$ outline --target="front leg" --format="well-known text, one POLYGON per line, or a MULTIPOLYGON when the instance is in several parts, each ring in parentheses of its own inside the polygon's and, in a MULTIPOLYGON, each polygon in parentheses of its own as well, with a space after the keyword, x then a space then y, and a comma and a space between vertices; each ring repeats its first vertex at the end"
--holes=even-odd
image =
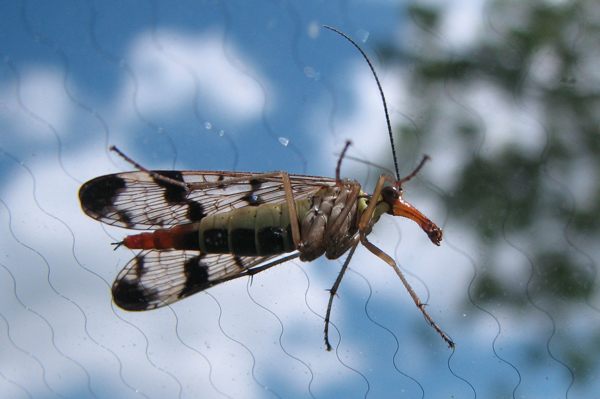
POLYGON ((394 260, 389 256, 373 244, 369 242, 365 234, 361 231, 360 236, 360 241, 368 250, 390 265, 398 275, 416 305, 421 311, 428 322, 448 344, 450 348, 454 348, 455 344, 452 340, 446 333, 442 331, 425 309, 426 304, 423 304, 406 279, 394 260))

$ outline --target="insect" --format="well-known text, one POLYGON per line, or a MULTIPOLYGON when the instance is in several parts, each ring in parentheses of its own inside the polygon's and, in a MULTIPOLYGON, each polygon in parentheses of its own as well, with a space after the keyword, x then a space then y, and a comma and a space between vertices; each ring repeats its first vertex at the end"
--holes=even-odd
POLYGON ((344 148, 337 165, 335 178, 295 175, 284 172, 258 173, 204 171, 148 171, 115 148, 110 147, 139 170, 98 177, 84 184, 78 192, 82 208, 88 216, 107 224, 130 229, 152 231, 126 237, 118 246, 141 250, 118 275, 112 289, 114 302, 123 309, 130 311, 144 311, 168 305, 218 284, 245 276, 250 276, 295 258, 309 262, 323 255, 330 259, 336 259, 349 252, 338 277, 330 291, 324 330, 326 348, 330 352, 328 329, 333 299, 356 248, 361 243, 370 251, 393 268, 430 325, 437 331, 450 347, 454 347, 453 341, 434 322, 392 258, 368 241, 367 237, 382 214, 405 217, 414 220, 437 246, 441 244, 442 232, 433 222, 402 198, 402 184, 414 177, 426 161, 427 156, 409 176, 400 179, 385 97, 375 70, 364 52, 352 39, 336 29, 326 26, 349 40, 361 53, 370 67, 381 93, 396 167, 396 179, 382 174, 372 195, 363 192, 358 182, 340 178, 341 163, 349 144, 344 148))

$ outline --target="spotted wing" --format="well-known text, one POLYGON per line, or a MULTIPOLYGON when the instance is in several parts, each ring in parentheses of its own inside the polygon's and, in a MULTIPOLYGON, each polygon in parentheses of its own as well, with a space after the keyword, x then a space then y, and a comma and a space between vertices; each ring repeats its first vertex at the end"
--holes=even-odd
POLYGON ((136 257, 131 260, 119 274, 112 288, 114 301, 120 307, 129 311, 141 311, 153 309, 168 305, 218 284, 240 277, 253 274, 251 268, 257 268, 264 269, 297 256, 294 254, 282 257, 277 255, 253 257, 247 256, 237 256, 229 254, 202 254, 198 251, 182 251, 178 250, 160 251, 149 250, 140 252, 136 257))
MULTIPOLYGON (((281 174, 264 174, 236 172, 190 171, 155 171, 159 175, 191 185, 189 191, 181 186, 157 179, 146 172, 138 171, 102 176, 89 181, 80 188, 79 195, 82 208, 88 216, 108 224, 131 229, 148 230, 167 228, 177 225, 196 222, 209 215, 247 206, 282 202, 286 200, 281 174)), ((335 184, 335 179, 311 176, 289 175, 295 200, 312 195, 324 186, 335 184)))

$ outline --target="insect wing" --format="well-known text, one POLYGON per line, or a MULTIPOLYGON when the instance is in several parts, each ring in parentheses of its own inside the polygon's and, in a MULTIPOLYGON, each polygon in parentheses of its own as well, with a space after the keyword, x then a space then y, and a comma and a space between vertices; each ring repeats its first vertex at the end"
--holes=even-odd
MULTIPOLYGON (((148 230, 167 228, 177 225, 196 222, 209 215, 228 211, 246 206, 254 206, 266 203, 276 203, 285 202, 286 198, 281 175, 237 172, 187 171, 156 171, 162 176, 191 185, 189 191, 183 187, 154 178, 146 172, 140 171, 101 176, 89 181, 82 186, 79 193, 82 208, 87 215, 107 224, 131 229, 148 230)), ((321 187, 335 184, 335 179, 324 177, 289 175, 294 199, 306 198, 318 191, 321 187)))
POLYGON ((231 280, 245 275, 246 271, 254 267, 262 265, 278 256, 264 256, 260 257, 238 256, 227 254, 202 254, 198 251, 181 251, 177 250, 161 251, 150 250, 141 252, 127 264, 117 277, 112 289, 115 303, 121 308, 131 311, 139 311, 148 310, 165 306, 225 281, 231 280))

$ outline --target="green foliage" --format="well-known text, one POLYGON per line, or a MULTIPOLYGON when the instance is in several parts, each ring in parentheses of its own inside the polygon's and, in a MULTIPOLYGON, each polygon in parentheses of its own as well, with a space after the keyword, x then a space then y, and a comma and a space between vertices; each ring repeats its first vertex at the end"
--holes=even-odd
MULTIPOLYGON (((482 242, 481 258, 492 271, 504 267, 493 252, 499 242, 514 243, 528 236, 527 256, 536 272, 535 282, 540 295, 557 296, 565 300, 579 300, 590 295, 590 284, 583 283, 581 270, 585 268, 570 245, 556 246, 550 244, 556 236, 585 239, 600 238, 600 77, 597 73, 599 62, 600 20, 594 17, 598 4, 590 0, 564 2, 496 0, 486 7, 486 24, 476 42, 462 48, 448 46, 441 35, 444 10, 413 5, 408 12, 416 27, 411 32, 411 39, 401 55, 386 47, 384 54, 390 62, 402 59, 409 63, 410 98, 418 116, 416 121, 419 138, 429 140, 425 145, 435 147, 435 140, 454 143, 448 150, 464 155, 456 169, 453 187, 445 187, 445 198, 451 217, 473 232, 482 242), (479 107, 484 104, 468 102, 474 87, 482 88, 513 106, 508 119, 485 119, 495 111, 479 107), (481 148, 491 130, 503 139, 494 141, 498 146, 481 148), (529 124, 513 123, 512 119, 525 116, 532 118, 529 124)), ((476 279, 473 292, 487 301, 505 299, 507 291, 491 272, 476 279)), ((404 128, 403 137, 410 137, 404 128)))

